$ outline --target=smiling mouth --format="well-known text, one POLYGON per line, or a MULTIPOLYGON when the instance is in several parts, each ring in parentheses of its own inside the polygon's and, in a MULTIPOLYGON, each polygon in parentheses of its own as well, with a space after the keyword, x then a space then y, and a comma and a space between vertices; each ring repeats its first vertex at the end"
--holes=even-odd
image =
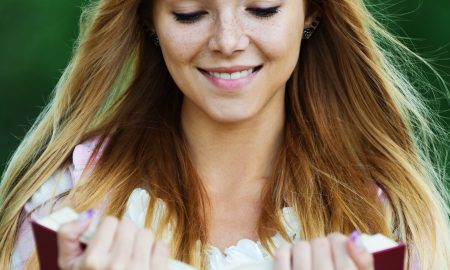
POLYGON ((223 72, 213 72, 198 68, 201 72, 218 79, 231 80, 236 80, 247 77, 248 76, 259 71, 262 67, 262 65, 256 67, 241 71, 231 73, 223 72))

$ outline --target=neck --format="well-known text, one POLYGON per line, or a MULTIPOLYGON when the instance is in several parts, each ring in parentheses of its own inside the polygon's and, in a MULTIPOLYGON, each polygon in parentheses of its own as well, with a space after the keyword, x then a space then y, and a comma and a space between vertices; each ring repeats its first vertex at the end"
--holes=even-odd
POLYGON ((226 199, 249 195, 255 193, 259 194, 266 180, 271 177, 276 159, 283 139, 285 117, 284 110, 276 106, 272 108, 265 108, 253 118, 238 122, 226 123, 215 121, 200 111, 183 104, 182 121, 183 130, 185 134, 193 163, 207 190, 213 197, 226 199))

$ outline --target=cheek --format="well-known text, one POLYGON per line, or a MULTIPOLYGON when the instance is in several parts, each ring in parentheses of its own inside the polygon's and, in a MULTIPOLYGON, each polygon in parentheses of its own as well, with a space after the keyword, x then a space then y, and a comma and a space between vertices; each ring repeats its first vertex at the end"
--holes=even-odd
POLYGON ((205 32, 204 30, 192 27, 192 29, 186 30, 188 26, 182 26, 171 24, 166 24, 164 30, 160 31, 159 40, 160 38, 160 47, 167 67, 171 76, 180 89, 185 93, 191 89, 195 89, 194 81, 192 79, 196 57, 202 50, 204 46, 205 32))
POLYGON ((187 63, 192 61, 195 57, 202 49, 204 44, 207 37, 205 27, 193 27, 189 28, 189 25, 185 26, 181 26, 171 23, 162 31, 159 37, 161 49, 163 53, 166 60, 170 60, 175 61, 178 63, 187 63))
POLYGON ((249 27, 252 38, 255 44, 268 60, 281 60, 287 58, 295 58, 291 60, 297 60, 301 42, 303 26, 303 21, 300 20, 301 16, 280 16, 279 19, 272 22, 269 21, 261 23, 253 22, 249 27))
POLYGON ((269 31, 261 32, 258 38, 256 43, 261 49, 269 60, 274 60, 295 55, 297 55, 299 50, 300 46, 301 39, 298 37, 298 33, 292 31, 288 29, 279 27, 279 28, 272 29, 269 31))

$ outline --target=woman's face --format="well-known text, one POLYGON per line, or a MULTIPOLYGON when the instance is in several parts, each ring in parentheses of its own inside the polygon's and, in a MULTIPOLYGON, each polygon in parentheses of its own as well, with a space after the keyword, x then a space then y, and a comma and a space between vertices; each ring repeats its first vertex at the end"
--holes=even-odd
POLYGON ((183 112, 192 112, 205 115, 216 121, 225 122, 233 122, 247 120, 263 112, 272 113, 281 112, 284 108, 284 99, 285 85, 297 62, 305 23, 304 0, 155 0, 153 8, 153 24, 160 41, 160 46, 167 66, 174 80, 184 95, 183 112))

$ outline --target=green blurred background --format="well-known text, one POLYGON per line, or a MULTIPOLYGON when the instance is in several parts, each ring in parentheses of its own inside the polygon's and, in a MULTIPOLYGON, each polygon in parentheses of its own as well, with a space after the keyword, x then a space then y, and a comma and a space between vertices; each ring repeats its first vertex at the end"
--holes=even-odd
MULTIPOLYGON (((4 166, 23 136, 48 100, 51 92, 72 54, 72 47, 78 33, 78 18, 82 7, 87 1, 63 0, 1 0, 0 5, 0 31, 1 35, 0 50, 0 172, 4 171, 4 166)), ((389 23, 387 27, 401 36, 410 36, 416 50, 423 56, 434 59, 434 63, 439 69, 445 80, 449 82, 450 66, 450 0, 419 1, 421 0, 386 1, 378 0, 373 8, 380 10, 383 15, 391 14, 396 23, 389 23)), ((439 113, 445 118, 444 122, 449 127, 450 107, 447 103, 441 100, 439 106, 439 113)))

